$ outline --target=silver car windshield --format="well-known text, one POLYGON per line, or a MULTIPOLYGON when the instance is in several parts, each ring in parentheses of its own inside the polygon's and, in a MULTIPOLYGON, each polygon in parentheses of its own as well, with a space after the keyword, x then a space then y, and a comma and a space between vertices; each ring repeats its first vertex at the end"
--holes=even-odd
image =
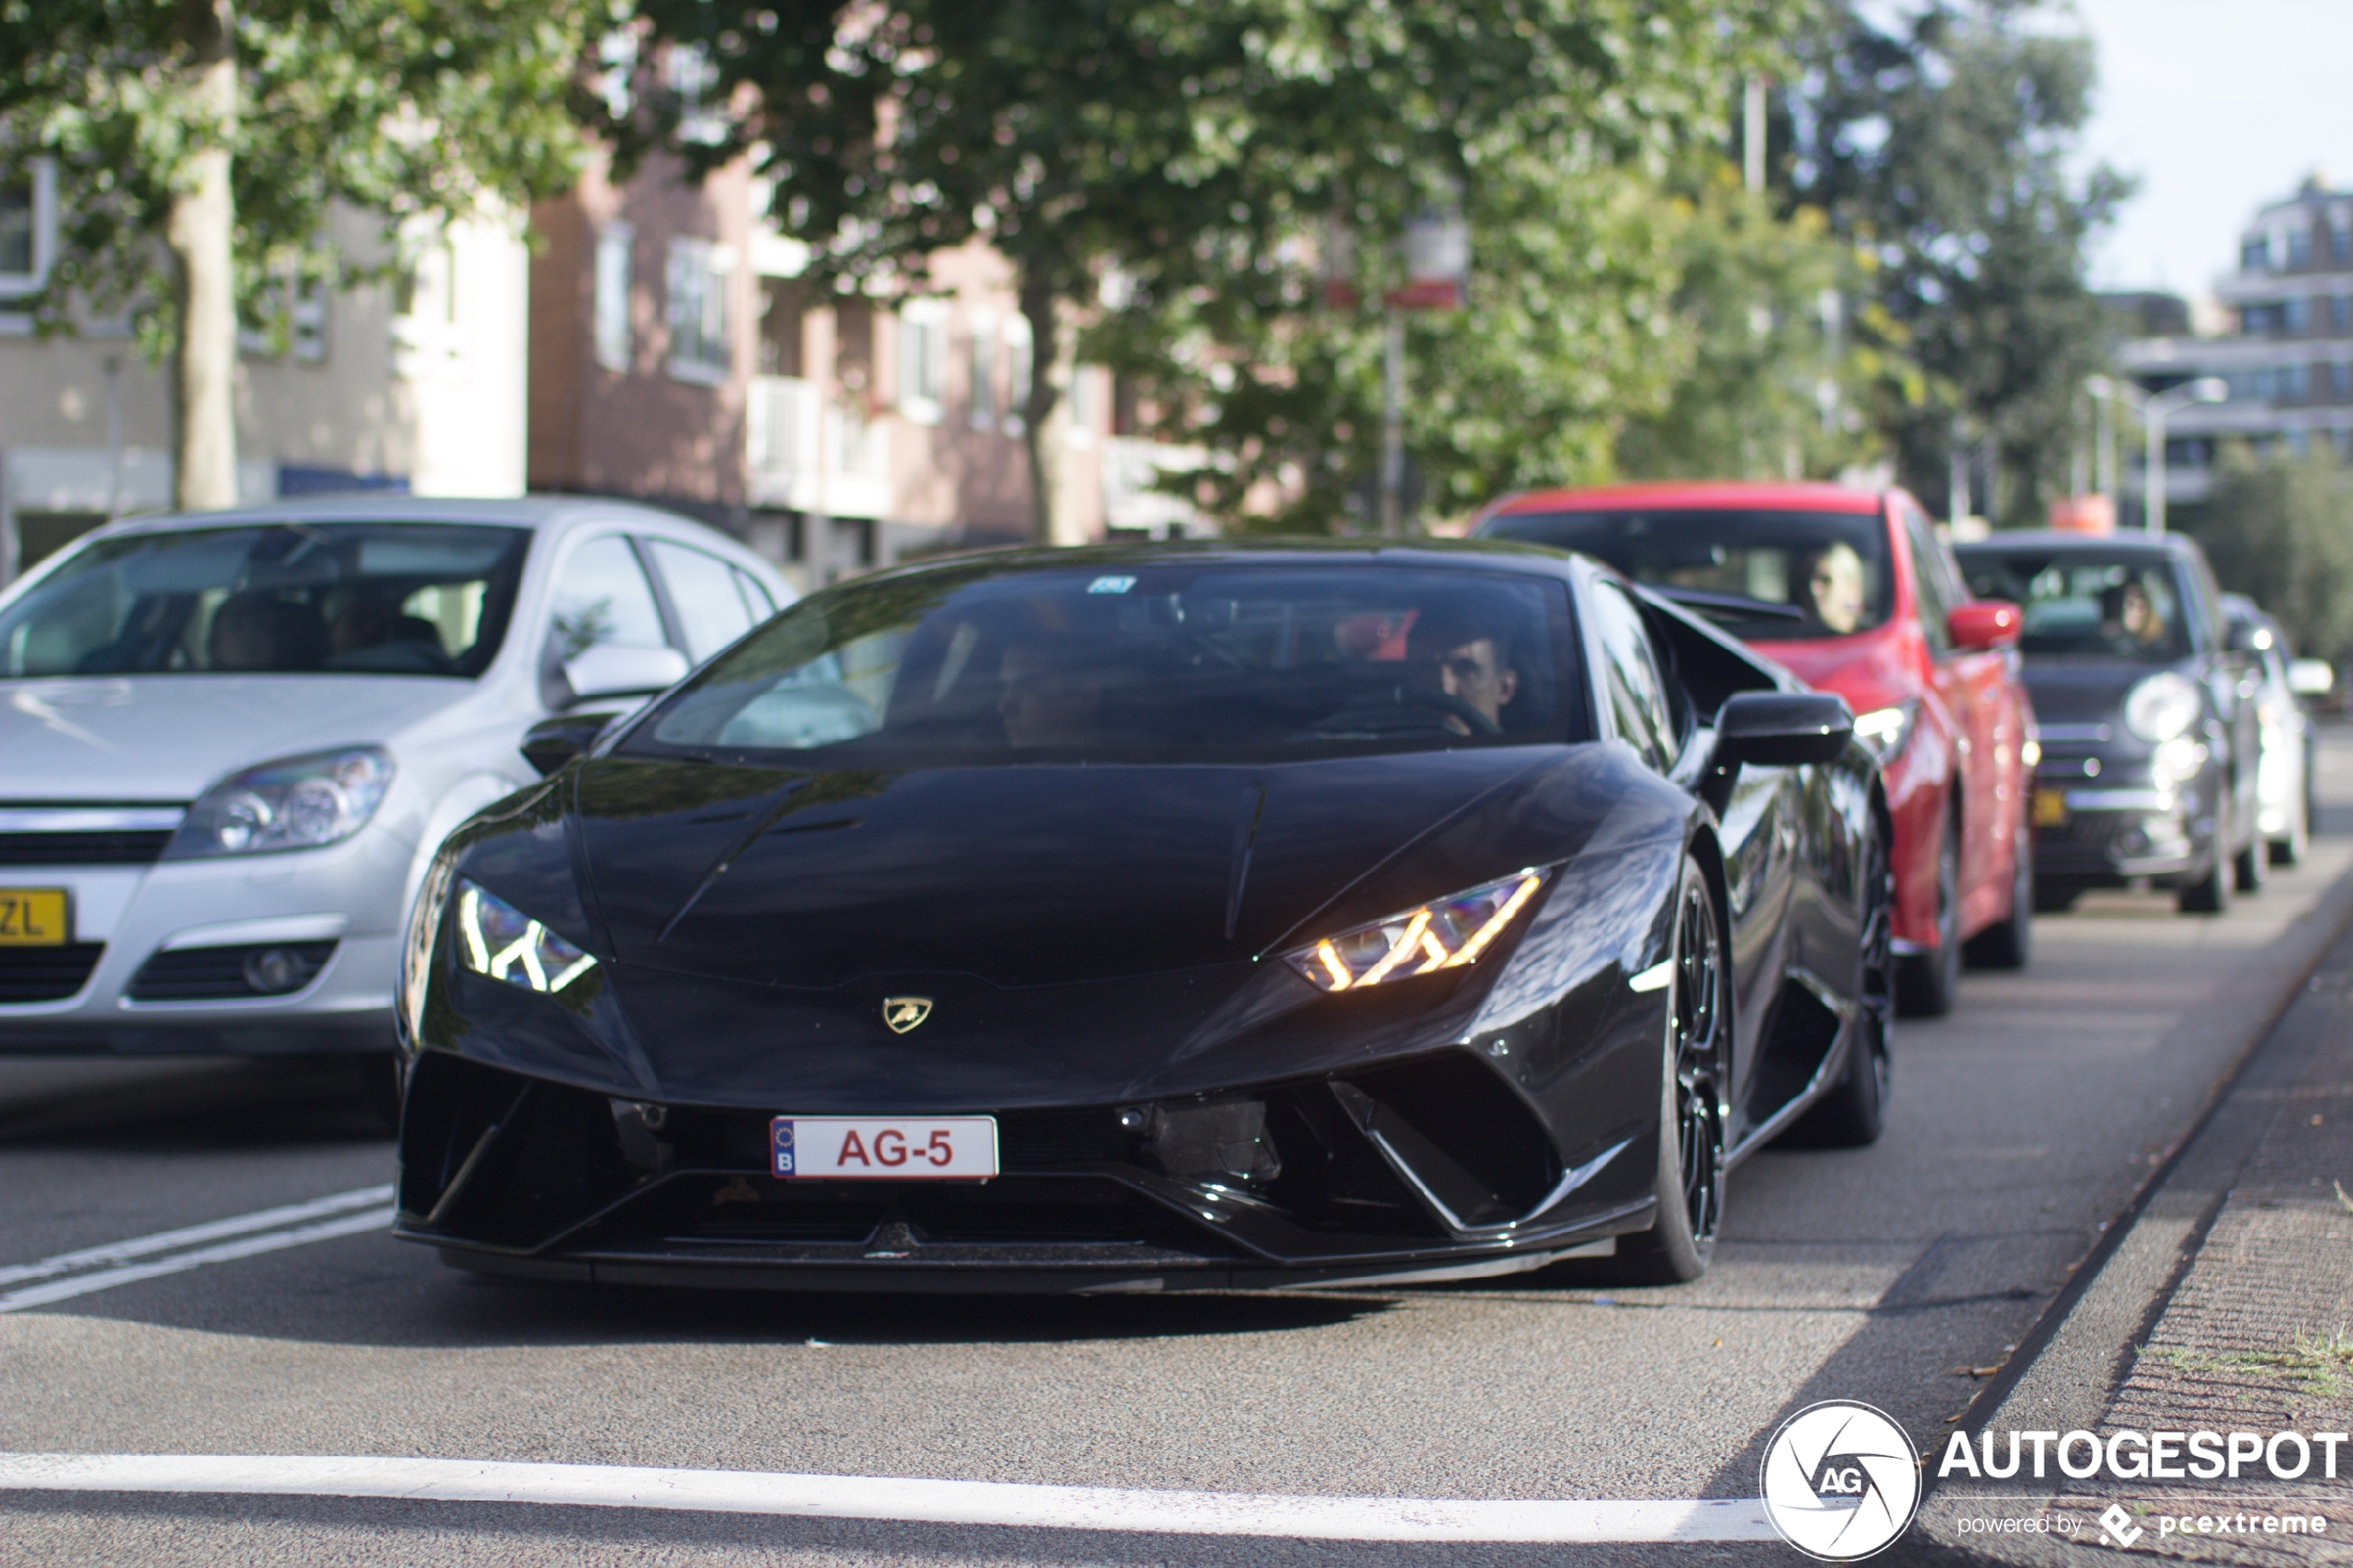
POLYGON ((93 542, 0 613, 0 672, 12 677, 88 674, 319 673, 472 677, 488 666, 506 631, 530 536, 527 530, 473 525, 338 522, 253 525, 135 534, 93 542))

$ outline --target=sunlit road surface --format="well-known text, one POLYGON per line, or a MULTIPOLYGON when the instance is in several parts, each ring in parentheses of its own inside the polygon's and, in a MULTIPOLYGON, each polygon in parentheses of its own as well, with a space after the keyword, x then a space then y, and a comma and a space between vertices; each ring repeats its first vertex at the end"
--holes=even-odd
MULTIPOLYGON (((0 1549, 10 1562, 1323 1562, 1798 1561, 1749 1537, 1762 1443, 1784 1415, 1822 1398, 1869 1400, 1932 1444, 2203 1108, 2219 1077, 2265 1026, 2330 935, 2352 884, 2353 838, 2324 832, 2309 860, 2219 920, 2178 917, 2166 895, 2102 894, 2040 922, 2030 972, 1969 975, 1953 1018, 1903 1023, 1887 1135, 1869 1151, 1767 1152, 1738 1172, 1716 1269, 1698 1286, 1655 1291, 1492 1284, 1295 1296, 972 1300, 633 1293, 482 1285, 378 1233, 392 1154, 330 1070, 271 1064, 0 1063, 0 1442, 11 1454, 295 1456, 494 1461, 481 1483, 407 1481, 455 1473, 379 1466, 347 1486, 289 1482, 273 1497, 204 1477, 150 1491, 12 1491, 0 1505, 0 1549), (864 1477, 841 1506, 705 1507, 705 1496, 826 1497, 810 1477, 864 1477), (1448 1519, 1513 1519, 1535 1532, 1466 1546, 1444 1544, 1448 1519), (1413 1512, 1409 1499, 1497 1504, 1571 1500, 1586 1512, 1413 1512), (769 1473, 770 1481, 638 1480, 652 1471, 769 1473), (1266 1540, 1291 1496, 1304 1541, 1266 1540), (1529 1542, 1711 1541, 1649 1548, 1529 1542), (1018 1483, 962 1490, 885 1482, 1018 1483)), ((2353 745, 2331 744, 2322 795, 2353 808, 2353 745)))

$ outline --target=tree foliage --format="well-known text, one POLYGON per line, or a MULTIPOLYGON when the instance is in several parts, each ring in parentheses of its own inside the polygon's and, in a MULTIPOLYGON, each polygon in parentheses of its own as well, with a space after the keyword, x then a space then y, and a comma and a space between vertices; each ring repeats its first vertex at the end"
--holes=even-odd
POLYGON ((2297 651, 2335 661, 2353 654, 2353 478, 2336 459, 2329 445, 2322 441, 2308 456, 2257 458, 2237 444, 2228 446, 2204 504, 2185 510, 2188 529, 2202 544, 2222 585, 2253 598, 2279 621, 2297 651))
POLYGON ((1932 0, 1883 31, 1851 0, 1843 0, 1831 29, 1809 47, 1811 83, 1797 155, 1799 194, 1826 208, 1836 230, 1876 257, 1875 302, 1927 379, 1924 397, 1894 381, 1881 384, 1873 416, 1891 442, 1900 478, 1933 506, 1946 500, 1953 443, 1994 443, 2000 522, 2037 522, 2063 482, 2080 386, 2105 358, 2101 308, 2085 283, 2085 245, 2130 190, 2127 181, 2102 166, 2078 182, 2065 166, 2088 114, 2095 68, 2089 40, 2049 31, 2041 0, 1932 0))
MULTIPOLYGON (((1312 319, 1333 225, 1376 239, 1396 234, 1407 215, 1459 195, 1480 236, 1479 306, 1461 321, 1416 323, 1417 337, 1448 339, 1449 380, 1416 384, 1417 427, 1438 440, 1423 467, 1441 492, 1468 495, 1504 474, 1604 461, 1620 365, 1637 359, 1650 334, 1652 225, 1628 183, 1718 117, 1730 78, 1788 6, 1780 0, 1135 0, 1114 6, 1020 0, 985 6, 900 0, 875 7, 772 6, 760 0, 646 0, 660 36, 698 44, 715 67, 712 103, 749 87, 759 107, 698 155, 709 162, 758 147, 787 222, 818 246, 817 279, 881 294, 921 289, 933 251, 985 240, 1013 263, 1040 363, 1026 422, 1039 469, 1039 433, 1058 396, 1065 318, 1108 312, 1087 352, 1155 376, 1177 435, 1216 447, 1225 461, 1207 484, 1238 495, 1289 475, 1300 521, 1330 517, 1371 437, 1361 409, 1374 313, 1312 319)), ((1375 300, 1397 271, 1385 245, 1361 248, 1358 289, 1375 300)))
POLYGON ((300 276, 346 282, 381 259, 341 255, 329 238, 328 215, 338 206, 377 217, 388 232, 412 220, 466 215, 487 197, 516 203, 567 188, 576 174, 582 137, 566 103, 585 39, 610 20, 605 0, 242 0, 229 13, 240 104, 230 126, 185 87, 190 9, 219 10, 202 0, 0 0, 0 173, 17 174, 36 156, 57 159, 63 207, 58 265, 37 307, 44 327, 66 331, 89 314, 132 314, 152 354, 168 354, 176 330, 174 262, 164 240, 174 194, 196 152, 225 144, 231 155, 238 298, 266 314, 270 283, 300 276))

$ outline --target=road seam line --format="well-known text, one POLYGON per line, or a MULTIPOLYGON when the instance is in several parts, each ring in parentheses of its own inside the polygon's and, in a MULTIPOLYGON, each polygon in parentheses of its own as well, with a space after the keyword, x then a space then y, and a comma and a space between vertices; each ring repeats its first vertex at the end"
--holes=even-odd
POLYGON ((396 1215, 394 1206, 389 1206, 315 1225, 250 1236, 147 1263, 127 1265, 95 1273, 33 1286, 0 1296, 0 1313, 18 1311, 197 1268, 339 1237, 387 1230, 396 1215))
POLYGON ((0 1267, 0 1285, 8 1285, 126 1261, 180 1248, 301 1222, 355 1208, 390 1203, 395 1194, 390 1184, 333 1195, 308 1201, 53 1256, 30 1264, 0 1267))
POLYGON ((1296 1496, 1049 1486, 1013 1483, 384 1457, 16 1454, 0 1454, 0 1488, 20 1490, 386 1498, 418 1501, 518 1503, 871 1520, 915 1524, 1341 1540, 1594 1543, 1768 1540, 1779 1537, 1756 1499, 1453 1499, 1296 1496))

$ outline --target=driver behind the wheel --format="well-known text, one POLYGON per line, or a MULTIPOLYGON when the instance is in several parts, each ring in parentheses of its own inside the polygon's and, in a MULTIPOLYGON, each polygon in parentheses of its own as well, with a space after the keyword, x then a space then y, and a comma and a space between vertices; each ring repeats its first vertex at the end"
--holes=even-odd
MULTIPOLYGON (((1501 619, 1485 616, 1467 604, 1434 608, 1416 618, 1407 640, 1408 682, 1424 689, 1436 689, 1475 709, 1500 729, 1504 709, 1512 702, 1519 687, 1509 629, 1501 619)), ((1472 734, 1472 727, 1460 714, 1445 714, 1445 726, 1460 734, 1472 734)))

